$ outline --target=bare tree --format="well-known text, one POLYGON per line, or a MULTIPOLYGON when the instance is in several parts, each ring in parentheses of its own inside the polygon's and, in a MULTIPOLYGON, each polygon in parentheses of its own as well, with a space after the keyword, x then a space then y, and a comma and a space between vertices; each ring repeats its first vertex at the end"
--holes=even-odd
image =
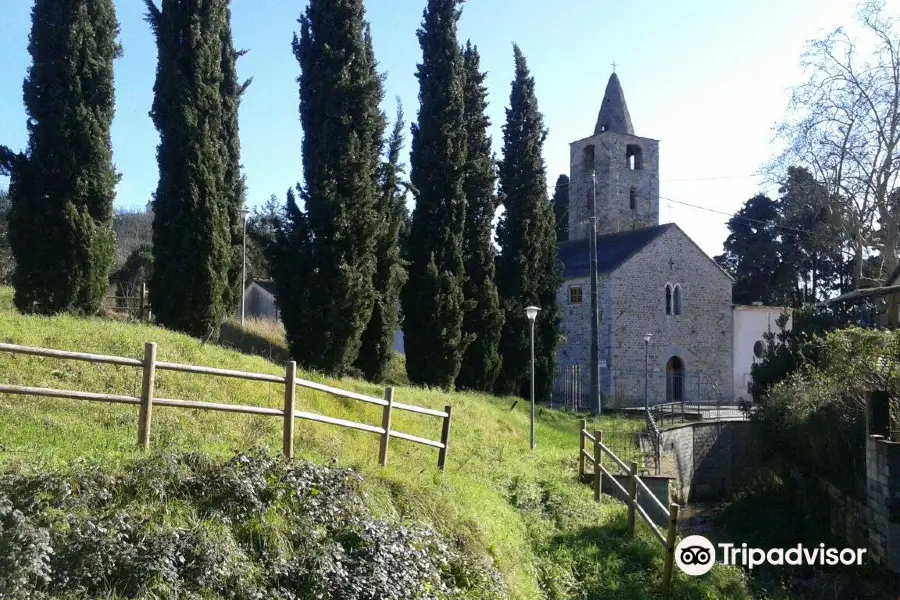
POLYGON ((865 258, 875 252, 880 253, 883 272, 890 272, 897 266, 900 237, 900 208, 893 194, 900 174, 900 17, 888 12, 886 0, 866 0, 857 7, 855 28, 839 28, 823 39, 809 42, 800 62, 808 75, 807 80, 793 89, 786 120, 777 127, 777 136, 785 145, 784 151, 768 167, 769 176, 783 178, 788 166, 805 166, 829 190, 828 201, 841 217, 846 247, 853 259, 853 287, 859 287, 865 258))

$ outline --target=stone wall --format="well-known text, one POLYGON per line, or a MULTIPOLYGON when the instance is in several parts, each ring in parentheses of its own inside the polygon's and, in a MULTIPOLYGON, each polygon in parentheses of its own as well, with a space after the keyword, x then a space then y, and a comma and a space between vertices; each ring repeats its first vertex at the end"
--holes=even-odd
MULTIPOLYGON (((733 385, 731 279, 679 229, 673 227, 611 273, 602 275, 598 281, 598 303, 600 314, 600 361, 601 391, 605 405, 611 408, 642 406, 644 402, 645 362, 644 334, 653 333, 649 347, 649 402, 655 404, 668 400, 666 364, 673 357, 678 357, 683 363, 683 401, 731 401, 733 385), (680 284, 682 291, 682 314, 666 315, 665 288, 667 283, 680 284)), ((561 370, 570 365, 582 365, 588 378, 590 347, 590 281, 588 276, 566 280, 556 296, 563 313, 562 331, 565 341, 559 348, 558 363, 561 370), (571 286, 582 286, 581 304, 571 304, 569 294, 571 286)))
POLYGON ((570 143, 569 240, 588 238, 591 195, 596 191, 598 220, 597 227, 599 235, 659 225, 659 144, 656 140, 611 132, 607 132, 570 143), (629 145, 639 148, 641 157, 640 169, 628 168, 627 149, 629 145), (634 189, 635 208, 631 209, 631 195, 634 189), (591 171, 595 172, 595 185, 591 180, 591 171))
POLYGON ((725 499, 742 485, 759 467, 759 454, 753 439, 750 421, 712 421, 687 424, 664 430, 661 438, 663 458, 663 464, 671 464, 674 471, 673 494, 677 502, 683 503, 696 501, 725 499))
MULTIPOLYGON (((645 365, 645 333, 653 334, 649 344, 650 373, 665 373, 667 362, 674 356, 682 360, 685 376, 702 373, 699 395, 704 399, 729 401, 732 395, 733 362, 732 357, 732 280, 698 247, 680 229, 672 228, 652 242, 611 274, 609 286, 613 289, 611 308, 611 366, 620 373, 633 373, 635 378, 642 379, 645 365), (682 291, 682 315, 666 315, 665 288, 667 283, 680 286, 682 291)), ((667 400, 664 376, 651 377, 650 404, 667 400)), ((638 404, 643 404, 643 386, 638 384, 639 392, 638 404)))
POLYGON ((890 441, 879 435, 870 435, 867 440, 866 453, 867 483, 867 509, 869 540, 869 552, 873 559, 896 573, 900 573, 900 443, 890 441))

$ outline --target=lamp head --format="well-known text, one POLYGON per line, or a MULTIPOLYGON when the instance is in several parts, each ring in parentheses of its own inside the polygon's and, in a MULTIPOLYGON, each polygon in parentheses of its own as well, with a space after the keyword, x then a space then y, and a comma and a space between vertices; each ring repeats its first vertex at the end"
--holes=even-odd
POLYGON ((650 340, 652 336, 652 334, 648 333, 646 335, 645 333, 644 339, 645 343, 649 343, 650 340))
POLYGON ((525 308, 527 318, 532 321, 534 320, 541 309, 535 306, 529 306, 525 308))

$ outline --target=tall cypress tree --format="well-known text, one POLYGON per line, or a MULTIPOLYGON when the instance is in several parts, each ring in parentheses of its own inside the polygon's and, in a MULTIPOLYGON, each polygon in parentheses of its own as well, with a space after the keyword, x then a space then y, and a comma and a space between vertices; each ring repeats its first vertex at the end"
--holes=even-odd
POLYGON ((465 195, 463 187, 466 163, 466 138, 463 93, 464 81, 462 59, 457 39, 460 0, 429 0, 423 16, 423 23, 417 34, 424 57, 417 69, 420 106, 418 121, 412 128, 411 181, 416 201, 408 241, 409 278, 402 295, 407 373, 413 383, 449 388, 455 384, 467 342, 462 330, 465 305, 463 290, 464 277, 463 240, 465 221, 465 195))
POLYGON ((157 41, 158 63, 151 116, 160 134, 157 156, 160 177, 154 200, 153 245, 154 262, 150 288, 151 303, 158 320, 163 325, 205 339, 216 337, 227 312, 228 275, 233 263, 229 199, 232 192, 227 183, 227 154, 222 150, 221 135, 225 112, 222 95, 222 36, 227 24, 227 0, 163 0, 160 9, 150 0, 146 0, 147 17, 157 41))
POLYGON ((114 113, 113 61, 122 54, 117 39, 118 25, 112 0, 36 0, 32 9, 32 27, 28 48, 33 60, 22 89, 28 117, 29 142, 25 153, 14 153, 4 147, 0 153, 0 169, 11 175, 10 195, 9 240, 16 267, 12 278, 15 289, 14 303, 20 311, 48 314, 66 311, 84 314, 96 313, 106 293, 115 256, 112 206, 118 177, 112 163, 110 129, 114 113))
POLYGON ((506 210, 498 226, 498 238, 501 250, 498 262, 498 286, 505 314, 505 320, 500 347, 503 364, 497 387, 499 393, 527 396, 529 392, 530 346, 530 327, 524 308, 531 304, 541 308, 535 326, 536 394, 539 399, 548 397, 551 392, 555 372, 561 313, 556 300, 557 291, 562 283, 561 265, 558 261, 554 210, 547 197, 546 172, 541 150, 547 134, 535 95, 535 84, 520 49, 514 45, 515 72, 504 130, 504 153, 499 170, 500 198, 506 210))
POLYGON ((400 163, 400 155, 403 145, 403 112, 398 100, 397 116, 387 146, 386 159, 379 172, 380 192, 377 218, 379 222, 376 232, 374 286, 377 295, 371 318, 362 337, 362 343, 356 365, 370 381, 380 381, 384 379, 393 348, 393 339, 400 322, 400 292, 407 276, 400 251, 399 236, 406 220, 405 196, 400 179, 403 167, 400 163))
POLYGON ((371 318, 376 296, 374 281, 379 192, 377 183, 385 121, 379 107, 383 95, 382 80, 377 72, 362 0, 311 0, 300 20, 301 32, 292 45, 302 73, 299 78, 300 116, 303 129, 303 168, 305 187, 299 190, 305 206, 303 211, 289 198, 287 219, 280 226, 279 243, 298 246, 283 246, 277 254, 293 262, 272 267, 291 355, 305 366, 338 375, 354 364, 360 351, 362 335, 371 318))
POLYGON ((220 87, 222 102, 222 123, 221 138, 222 150, 225 155, 225 202, 227 206, 231 244, 230 242, 231 265, 228 272, 228 285, 225 290, 224 300, 226 313, 233 313, 239 304, 244 284, 241 278, 243 263, 243 245, 244 225, 241 211, 244 207, 246 190, 244 178, 241 173, 239 128, 238 117, 241 96, 251 83, 252 77, 241 84, 238 78, 235 61, 247 51, 237 51, 234 46, 232 34, 230 7, 226 7, 226 19, 221 31, 221 61, 222 79, 220 87))
POLYGON ((463 186, 466 199, 465 234, 463 244, 465 270, 464 295, 470 306, 463 319, 463 331, 471 340, 465 351, 456 384, 458 388, 492 391, 501 365, 498 347, 504 319, 495 282, 495 251, 493 241, 493 220, 496 207, 495 185, 496 176, 488 129, 491 123, 485 113, 487 92, 484 83, 486 76, 480 69, 480 57, 476 48, 468 42, 463 52, 463 61, 465 78, 464 97, 467 144, 467 161, 463 186))
POLYGON ((567 175, 561 174, 557 179, 554 190, 552 201, 554 211, 556 227, 556 237, 558 242, 568 241, 569 237, 569 226, 568 222, 569 208, 569 188, 570 180, 567 175))

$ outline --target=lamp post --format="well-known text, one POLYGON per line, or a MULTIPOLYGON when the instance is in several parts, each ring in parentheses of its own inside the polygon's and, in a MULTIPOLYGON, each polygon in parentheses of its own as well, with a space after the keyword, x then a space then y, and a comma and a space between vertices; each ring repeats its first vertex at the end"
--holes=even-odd
POLYGON ((530 429, 530 447, 533 451, 535 447, 535 357, 534 330, 536 317, 541 308, 534 306, 529 306, 525 308, 526 315, 530 322, 531 334, 531 406, 530 429))
POLYGON ((241 327, 244 328, 245 312, 245 301, 246 279, 246 238, 247 218, 250 211, 245 207, 241 207, 240 212, 243 223, 242 248, 242 266, 241 289, 241 327))
POLYGON ((645 411, 649 414, 649 342, 653 334, 648 333, 644 336, 645 346, 645 411))

